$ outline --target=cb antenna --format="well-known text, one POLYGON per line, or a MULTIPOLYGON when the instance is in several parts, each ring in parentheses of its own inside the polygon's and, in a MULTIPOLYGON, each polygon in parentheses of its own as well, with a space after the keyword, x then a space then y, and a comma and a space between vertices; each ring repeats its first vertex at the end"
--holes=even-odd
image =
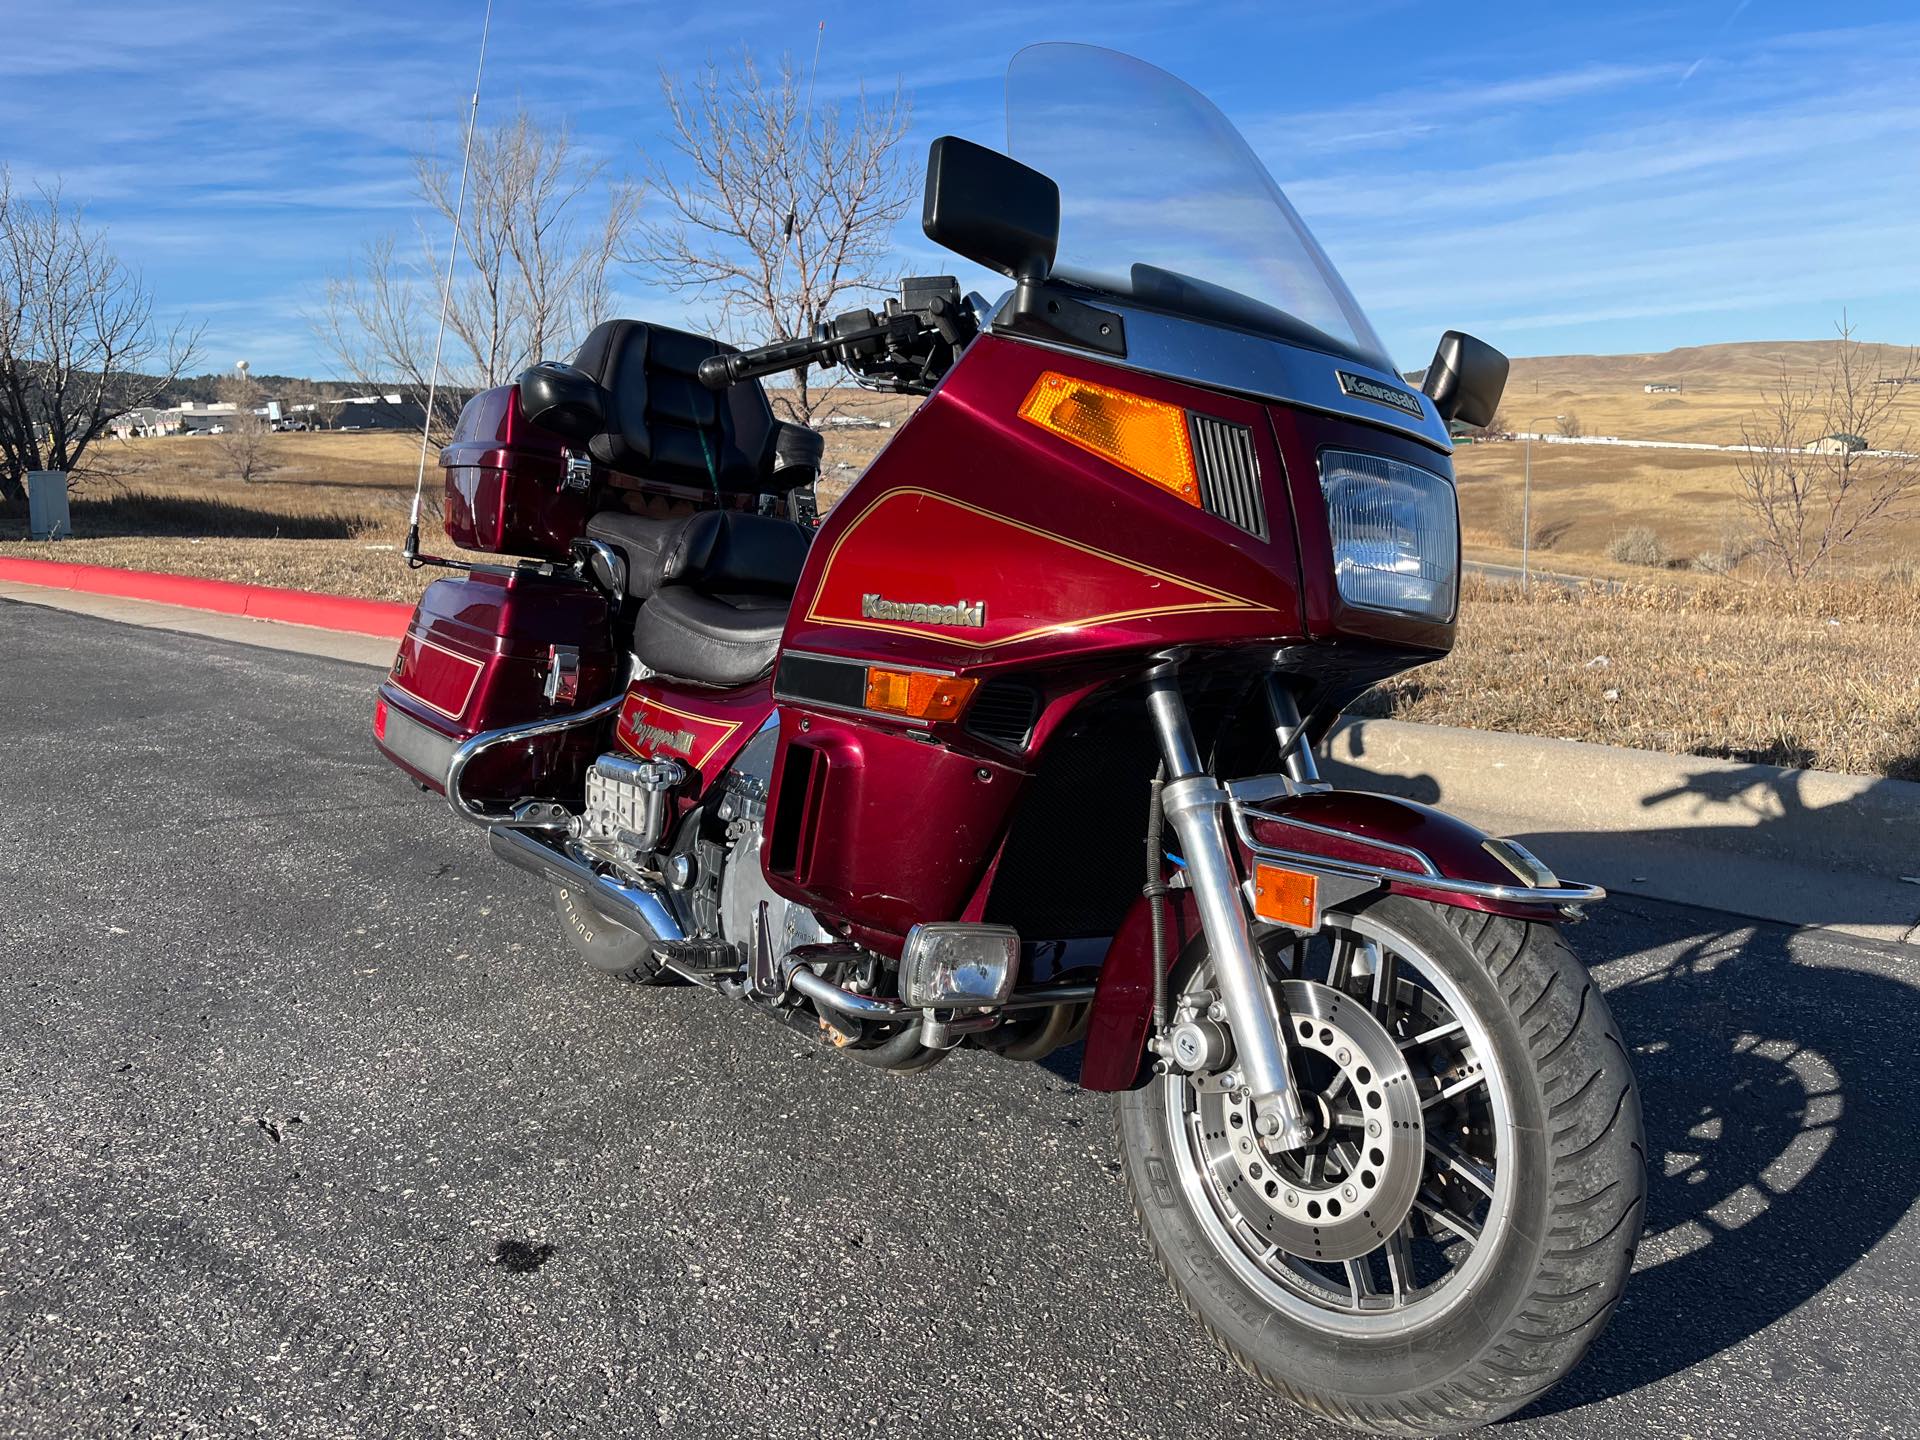
POLYGON ((459 250, 464 203, 491 20, 492 0, 486 0, 476 73, 471 97, 448 256, 442 279, 439 315, 413 500, 403 555, 410 569, 419 566, 419 522, 432 420, 437 399, 437 384, 450 297, 452 274, 459 250))
MULTIPOLYGON (((825 21, 823 17, 818 23, 815 52, 810 70, 804 123, 801 141, 803 146, 810 143, 815 81, 824 35, 825 21)), ((779 269, 783 271, 790 252, 797 223, 797 193, 790 196, 790 207, 786 215, 779 269)), ((801 328, 803 332, 810 328, 812 321, 803 314, 801 328)), ((805 152, 801 156, 800 175, 805 177, 805 152)))

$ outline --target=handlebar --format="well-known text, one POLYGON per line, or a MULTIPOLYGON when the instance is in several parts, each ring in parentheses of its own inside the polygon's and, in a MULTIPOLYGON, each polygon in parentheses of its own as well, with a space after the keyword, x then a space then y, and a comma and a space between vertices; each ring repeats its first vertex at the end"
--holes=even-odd
POLYGON ((773 374, 802 366, 829 350, 840 341, 836 338, 809 337, 785 340, 732 354, 717 354, 699 362, 696 373, 701 383, 710 389, 721 390, 742 380, 773 374))
POLYGON ((908 305, 891 298, 880 311, 861 309, 821 323, 810 336, 780 340, 760 347, 707 357, 697 365, 696 376, 708 389, 721 390, 738 382, 803 368, 816 361, 825 366, 846 365, 872 386, 925 393, 978 331, 978 326, 950 276, 905 281, 908 305))

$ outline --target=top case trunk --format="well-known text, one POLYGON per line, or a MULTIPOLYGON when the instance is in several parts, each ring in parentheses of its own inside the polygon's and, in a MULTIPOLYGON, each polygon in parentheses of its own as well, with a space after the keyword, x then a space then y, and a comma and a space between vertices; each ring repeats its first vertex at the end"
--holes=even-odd
POLYGON ((453 436, 439 457, 445 480, 445 529, 452 542, 466 549, 558 560, 569 559, 572 542, 583 533, 591 506, 585 474, 569 477, 565 444, 560 437, 534 427, 521 415, 517 386, 507 385, 481 392, 465 405, 453 436))

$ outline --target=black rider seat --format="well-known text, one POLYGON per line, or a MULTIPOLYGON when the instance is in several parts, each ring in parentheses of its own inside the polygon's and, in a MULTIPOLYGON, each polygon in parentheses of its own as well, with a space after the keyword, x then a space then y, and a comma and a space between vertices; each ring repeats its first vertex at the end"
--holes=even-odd
POLYGON ((589 334, 571 363, 599 386, 606 428, 587 442, 588 454, 611 471, 614 488, 629 489, 655 482, 713 495, 780 495, 815 482, 824 444, 817 431, 776 419, 760 382, 747 379, 716 393, 697 379, 698 364, 714 355, 735 353, 732 347, 703 336, 628 319, 606 320, 589 334))
POLYGON ((642 606, 634 631, 634 653, 641 661, 661 675, 728 689, 759 679, 772 671, 792 596, 742 594, 710 596, 688 587, 673 585, 642 606))
POLYGON ((791 599, 806 558, 812 532, 800 524, 740 511, 710 510, 666 520, 615 512, 598 514, 588 522, 587 535, 619 550, 627 564, 626 592, 641 603, 633 631, 633 652, 645 665, 662 674, 712 686, 733 687, 770 672, 791 599))

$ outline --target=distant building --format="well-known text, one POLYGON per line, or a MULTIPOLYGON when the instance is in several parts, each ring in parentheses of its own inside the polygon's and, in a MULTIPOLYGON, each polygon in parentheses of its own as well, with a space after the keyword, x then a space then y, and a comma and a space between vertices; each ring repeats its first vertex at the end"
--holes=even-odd
MULTIPOLYGON (((177 417, 179 433, 194 434, 223 433, 236 427, 242 408, 234 402, 212 402, 204 404, 185 402, 171 413, 177 417)), ((276 400, 251 409, 251 414, 268 423, 281 419, 281 406, 276 400)))
POLYGON ((116 438, 122 440, 174 434, 179 430, 180 424, 177 410, 152 407, 140 407, 115 416, 108 421, 108 431, 116 438))
MULTIPOLYGON (((126 439, 179 434, 203 434, 223 432, 237 424, 240 407, 233 402, 185 403, 170 408, 140 407, 113 417, 108 423, 108 431, 117 438, 126 439)), ((272 400, 250 412, 267 422, 276 422, 282 417, 279 402, 272 400)))
POLYGON ((352 397, 343 400, 325 402, 325 424, 334 430, 386 430, 419 431, 425 424, 425 410, 422 405, 396 394, 352 397))
POLYGON ((1842 454, 1863 452, 1869 447, 1867 439, 1857 435, 1841 432, 1836 432, 1812 442, 1806 446, 1806 453, 1823 454, 1842 454))
POLYGON ((1651 394, 1662 394, 1681 393, 1682 387, 1679 383, 1663 382, 1656 382, 1643 385, 1644 393, 1651 394))

